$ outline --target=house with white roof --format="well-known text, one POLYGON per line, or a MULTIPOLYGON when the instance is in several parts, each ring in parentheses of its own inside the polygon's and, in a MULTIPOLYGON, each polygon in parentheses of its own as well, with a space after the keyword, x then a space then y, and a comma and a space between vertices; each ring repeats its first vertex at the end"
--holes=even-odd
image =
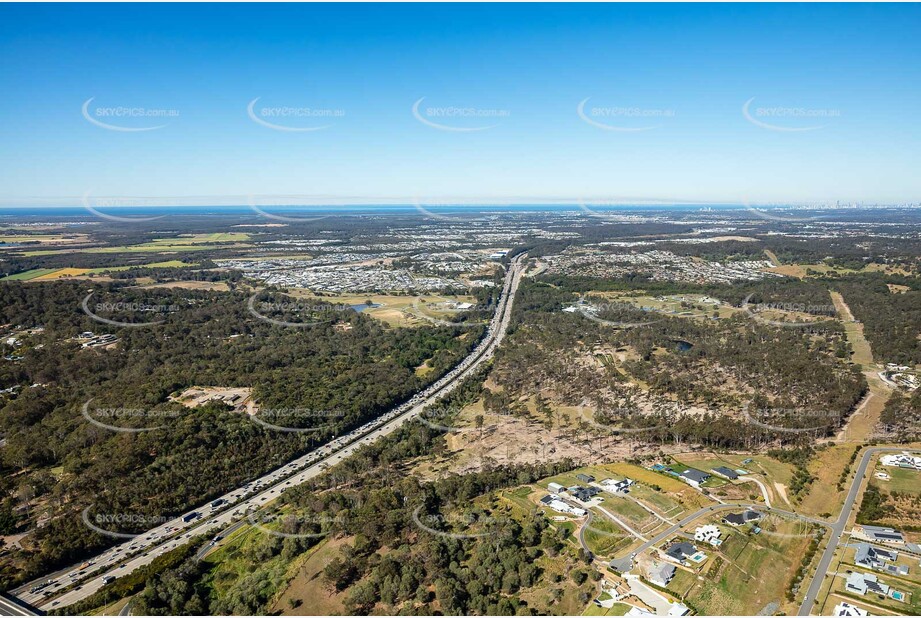
POLYGON ((694 538, 697 541, 705 542, 713 546, 718 546, 722 543, 721 532, 717 526, 713 524, 707 524, 697 528, 695 531, 694 538))
POLYGON ((609 479, 605 479, 600 482, 601 486, 607 491, 611 493, 626 493, 635 482, 627 477, 621 480, 610 478, 609 479))
POLYGON ((904 468, 908 469, 921 470, 921 456, 915 456, 905 453, 901 453, 899 454, 886 454, 881 456, 880 463, 885 466, 904 468))

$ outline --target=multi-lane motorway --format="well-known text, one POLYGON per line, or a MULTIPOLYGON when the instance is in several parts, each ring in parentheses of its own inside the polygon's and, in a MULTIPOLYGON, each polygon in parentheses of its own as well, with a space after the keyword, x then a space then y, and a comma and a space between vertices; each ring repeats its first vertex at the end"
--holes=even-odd
MULTIPOLYGON (((391 411, 312 452, 296 459, 208 504, 173 519, 145 533, 133 537, 87 561, 26 584, 14 591, 19 598, 44 610, 57 609, 68 606, 93 594, 109 582, 153 561, 157 557, 187 542, 194 536, 216 533, 279 497, 286 490, 316 477, 363 446, 391 433, 406 422, 419 416, 424 408, 449 393, 481 364, 492 357, 507 329, 516 292, 522 275, 525 258, 521 255, 511 260, 495 313, 484 337, 471 354, 444 376, 409 400, 391 411)), ((92 526, 93 515, 85 512, 84 517, 92 526)))

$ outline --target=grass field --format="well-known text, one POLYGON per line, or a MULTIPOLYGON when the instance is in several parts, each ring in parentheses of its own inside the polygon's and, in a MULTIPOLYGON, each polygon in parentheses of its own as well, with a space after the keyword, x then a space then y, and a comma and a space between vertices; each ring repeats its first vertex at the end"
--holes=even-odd
POLYGON ((884 471, 892 477, 887 481, 882 481, 875 478, 871 481, 879 487, 891 492, 896 492, 913 495, 921 495, 921 471, 915 471, 907 469, 897 468, 885 466, 880 466, 880 469, 884 471))
POLYGON ((58 269, 34 269, 26 271, 7 276, 1 279, 7 281, 29 281, 56 271, 58 269))
POLYGON ((449 320, 451 316, 456 315, 457 311, 440 311, 432 308, 432 305, 449 301, 476 303, 473 296, 450 296, 432 295, 410 296, 370 294, 317 295, 307 290, 290 290, 290 296, 337 304, 356 305, 364 305, 369 299, 373 304, 381 306, 363 309, 362 313, 396 327, 409 327, 430 326, 444 320, 449 320))
POLYGON ((11 281, 46 281, 69 277, 99 274, 128 270, 132 268, 173 268, 198 266, 194 263, 186 263, 180 260, 165 261, 150 263, 134 266, 121 266, 90 268, 75 268, 71 267, 52 269, 33 269, 5 277, 0 280, 11 281))
POLYGON ((626 498, 607 495, 603 500, 601 506, 619 518, 622 518, 626 524, 636 529, 643 529, 651 525, 659 520, 653 516, 636 503, 626 498))
POLYGON ((818 515, 825 513, 837 515, 843 503, 844 495, 850 483, 845 483, 844 489, 839 492, 836 485, 855 448, 855 444, 839 444, 830 446, 817 454, 810 463, 808 467, 809 471, 816 479, 810 486, 797 509, 805 514, 818 515))
POLYGON ((591 526, 585 529, 584 537, 587 545, 596 556, 611 558, 621 549, 630 544, 632 537, 624 530, 602 515, 596 515, 593 519, 591 526))
MULTIPOLYGON (((757 615, 771 608, 772 603, 779 604, 772 613, 795 613, 796 604, 787 601, 785 596, 787 585, 797 568, 809 539, 805 536, 748 535, 737 530, 728 530, 724 527, 724 542, 720 548, 704 548, 710 556, 699 577, 680 570, 667 588, 685 598, 700 612, 707 615, 757 615)), ((795 522, 779 521, 780 531, 786 531, 788 526, 796 526, 795 522)))
POLYGON ((296 573, 284 588, 277 594, 273 604, 269 607, 269 614, 294 615, 343 615, 345 611, 343 602, 348 592, 332 593, 322 577, 323 570, 328 563, 338 556, 341 548, 352 540, 347 538, 325 540, 308 553, 296 568, 296 573), (301 606, 294 608, 290 607, 292 602, 301 601, 301 606))
POLYGON ((587 616, 624 616, 631 608, 631 606, 623 603, 614 603, 611 608, 603 608, 591 603, 582 615, 587 616))
POLYGON ((135 245, 125 246, 93 247, 74 249, 56 249, 29 251, 23 252, 24 256, 30 257, 78 252, 103 254, 112 253, 129 253, 158 252, 165 253, 209 250, 216 247, 225 248, 246 248, 252 246, 244 242, 250 239, 250 234, 243 232, 200 234, 155 240, 135 245))

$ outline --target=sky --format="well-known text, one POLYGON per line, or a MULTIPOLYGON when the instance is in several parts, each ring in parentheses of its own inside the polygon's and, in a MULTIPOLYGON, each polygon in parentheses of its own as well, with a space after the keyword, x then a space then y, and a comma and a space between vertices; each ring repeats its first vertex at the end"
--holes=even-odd
POLYGON ((921 10, 918 4, 776 5, 730 4, 502 4, 296 5, 292 4, 116 5, 1 4, 0 21, 0 205, 77 204, 88 195, 110 205, 189 201, 240 203, 257 195, 318 202, 607 201, 641 200, 772 203, 829 201, 921 204, 921 10))

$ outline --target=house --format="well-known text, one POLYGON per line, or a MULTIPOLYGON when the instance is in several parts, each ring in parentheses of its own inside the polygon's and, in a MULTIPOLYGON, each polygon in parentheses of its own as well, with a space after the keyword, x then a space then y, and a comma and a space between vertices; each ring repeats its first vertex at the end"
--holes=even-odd
POLYGON ((595 487, 578 487, 576 488, 570 488, 569 493, 576 499, 582 502, 587 502, 602 491, 595 487))
POLYGON ((740 513, 731 513, 727 515, 722 519, 723 523, 734 526, 740 526, 750 522, 760 520, 762 517, 761 513, 751 510, 747 510, 740 513))
POLYGON ((580 473, 580 474, 575 475, 577 479, 584 483, 591 483, 595 481, 595 477, 590 475, 580 473))
POLYGON ((712 524, 707 524, 697 528, 695 531, 694 539, 701 542, 705 542, 713 546, 718 546, 722 544, 721 536, 721 532, 717 526, 712 524))
POLYGON ((672 545, 664 552, 665 556, 681 564, 685 564, 688 559, 698 553, 697 547, 687 542, 679 542, 672 545))
POLYGON ((720 466, 712 469, 712 471, 718 475, 730 480, 734 480, 738 479, 739 475, 733 470, 727 467, 723 466, 720 466))
POLYGON ((676 566, 669 564, 662 564, 649 569, 648 580, 652 583, 661 587, 666 587, 676 573, 676 566))
POLYGON ((682 603, 676 603, 671 604, 668 610, 667 616, 684 616, 690 613, 690 609, 682 603))
POLYGON ((565 488, 559 484, 551 481, 548 485, 548 490, 552 493, 560 494, 565 488))
POLYGON ((848 591, 863 595, 869 592, 884 595, 888 595, 890 587, 879 582, 877 576, 860 572, 853 572, 848 577, 844 588, 848 591))
POLYGON ((607 479, 600 481, 605 490, 611 493, 626 493, 629 491, 629 487, 633 485, 634 481, 628 478, 621 479, 623 480, 607 479))
POLYGON ((870 616, 869 612, 856 606, 851 605, 845 602, 843 602, 835 606, 834 611, 834 616, 870 616))
POLYGON ((882 465, 917 470, 921 470, 921 457, 907 454, 888 454, 883 456, 879 459, 882 465))
POLYGON ((892 564, 898 559, 898 552, 879 548, 865 543, 857 543, 854 560, 856 565, 869 569, 886 572, 897 575, 908 575, 908 567, 903 565, 892 564))
POLYGON ((904 544, 905 540, 901 532, 891 528, 867 525, 859 526, 859 531, 872 541, 887 543, 893 543, 904 544))
POLYGON ((677 475, 690 485, 696 488, 700 488, 698 487, 712 476, 696 469, 686 469, 677 475))
POLYGON ((558 512, 570 514, 580 517, 586 514, 585 510, 568 504, 551 495, 549 495, 540 501, 550 508, 558 512), (550 500, 546 500, 546 498, 550 498, 550 500))
POLYGON ((656 616, 656 614, 635 606, 631 606, 630 610, 624 615, 628 617, 636 617, 636 618, 652 616, 656 616))

